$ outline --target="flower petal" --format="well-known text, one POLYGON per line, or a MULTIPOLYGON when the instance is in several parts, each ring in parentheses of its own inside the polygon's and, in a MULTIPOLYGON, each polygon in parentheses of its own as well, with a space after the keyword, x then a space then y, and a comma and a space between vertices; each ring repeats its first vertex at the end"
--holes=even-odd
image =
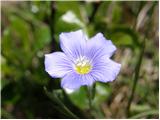
POLYGON ((116 50, 116 48, 112 43, 110 40, 106 40, 102 33, 99 33, 97 34, 89 40, 87 42, 87 46, 88 50, 86 51, 88 51, 87 56, 91 58, 92 59, 96 57, 98 58, 102 56, 111 57, 116 50))
POLYGON ((94 80, 92 76, 88 74, 84 75, 81 75, 74 72, 71 72, 68 74, 62 79, 61 84, 62 87, 65 88, 74 90, 79 88, 80 86, 85 85, 89 85, 89 86, 93 84, 95 80, 94 80))
POLYGON ((117 76, 120 71, 121 66, 122 65, 115 62, 108 58, 103 58, 105 57, 101 58, 94 63, 93 68, 91 72, 91 74, 97 81, 106 82, 110 82, 116 79, 117 76))
POLYGON ((83 80, 82 83, 84 85, 90 86, 97 80, 93 80, 95 79, 91 76, 92 75, 88 73, 88 74, 83 75, 82 80, 83 80))
POLYGON ((74 90, 79 88, 82 84, 81 77, 77 74, 75 72, 71 72, 65 76, 64 77, 61 82, 61 86, 64 88, 70 89, 74 90))
POLYGON ((67 33, 61 33, 60 36, 60 44, 61 48, 65 54, 72 58, 78 58, 79 56, 83 56, 84 54, 85 44, 86 46, 85 36, 82 31, 83 30, 78 30, 78 31, 67 33))
POLYGON ((45 69, 49 74, 50 75, 54 78, 58 78, 62 77, 66 74, 72 70, 72 64, 71 62, 64 53, 60 52, 53 52, 55 53, 47 54, 45 56, 45 69))

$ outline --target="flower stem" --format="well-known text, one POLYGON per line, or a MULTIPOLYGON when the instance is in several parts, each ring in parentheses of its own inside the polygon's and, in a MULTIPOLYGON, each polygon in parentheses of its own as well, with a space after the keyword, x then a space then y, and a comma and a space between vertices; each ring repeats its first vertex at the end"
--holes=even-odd
POLYGON ((89 109, 92 110, 92 91, 90 85, 88 88, 88 95, 89 105, 89 109))
POLYGON ((89 106, 90 111, 94 110, 93 109, 93 101, 95 94, 95 84, 92 86, 88 86, 87 89, 88 96, 89 106))
POLYGON ((145 47, 145 37, 142 45, 142 48, 140 52, 139 58, 137 62, 137 64, 135 68, 135 74, 133 80, 133 85, 130 97, 129 96, 129 100, 127 105, 126 114, 128 118, 130 115, 130 108, 132 101, 134 97, 134 95, 136 88, 139 76, 140 68, 142 61, 143 56, 145 47))

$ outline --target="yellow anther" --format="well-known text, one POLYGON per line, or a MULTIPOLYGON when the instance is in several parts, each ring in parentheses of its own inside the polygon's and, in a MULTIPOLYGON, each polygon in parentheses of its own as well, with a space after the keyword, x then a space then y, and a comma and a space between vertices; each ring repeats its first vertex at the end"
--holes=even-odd
POLYGON ((82 58, 77 59, 75 66, 75 69, 78 74, 86 74, 90 72, 92 68, 90 61, 85 57, 80 57, 82 58))
POLYGON ((88 65, 81 66, 81 65, 76 66, 76 72, 80 74, 85 74, 89 73, 91 69, 91 65, 88 64, 88 65))

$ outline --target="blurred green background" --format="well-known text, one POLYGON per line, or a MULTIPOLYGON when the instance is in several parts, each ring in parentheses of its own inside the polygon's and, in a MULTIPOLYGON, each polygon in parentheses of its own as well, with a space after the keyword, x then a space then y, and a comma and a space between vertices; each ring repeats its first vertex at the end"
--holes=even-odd
POLYGON ((1 82, 1 118, 75 118, 76 115, 79 118, 158 118, 159 108, 159 70, 159 56, 158 52, 159 48, 158 13, 158 1, 148 2, 143 1, 131 2, 118 2, 104 1, 90 2, 84 1, 78 2, 56 2, 50 1, 42 2, 38 1, 22 2, 8 2, 2 1, 1 4, 1 82), (69 93, 61 89, 59 79, 54 80, 44 71, 44 54, 60 50, 59 43, 59 34, 62 32, 74 31, 74 30, 83 29, 90 37, 101 31, 107 39, 111 39, 113 43, 117 46, 117 50, 115 54, 112 58, 116 61, 122 64, 122 69, 117 79, 111 83, 101 83, 97 82, 95 86, 95 96, 93 100, 93 108, 89 110, 86 88, 82 87, 78 90, 72 93, 69 93))

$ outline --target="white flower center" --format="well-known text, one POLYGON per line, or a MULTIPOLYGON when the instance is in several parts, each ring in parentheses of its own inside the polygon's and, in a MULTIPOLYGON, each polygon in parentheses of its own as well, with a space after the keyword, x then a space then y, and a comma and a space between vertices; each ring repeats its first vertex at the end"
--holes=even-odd
POLYGON ((78 74, 86 74, 90 72, 92 68, 91 62, 84 56, 79 58, 78 58, 75 63, 75 69, 78 74))

